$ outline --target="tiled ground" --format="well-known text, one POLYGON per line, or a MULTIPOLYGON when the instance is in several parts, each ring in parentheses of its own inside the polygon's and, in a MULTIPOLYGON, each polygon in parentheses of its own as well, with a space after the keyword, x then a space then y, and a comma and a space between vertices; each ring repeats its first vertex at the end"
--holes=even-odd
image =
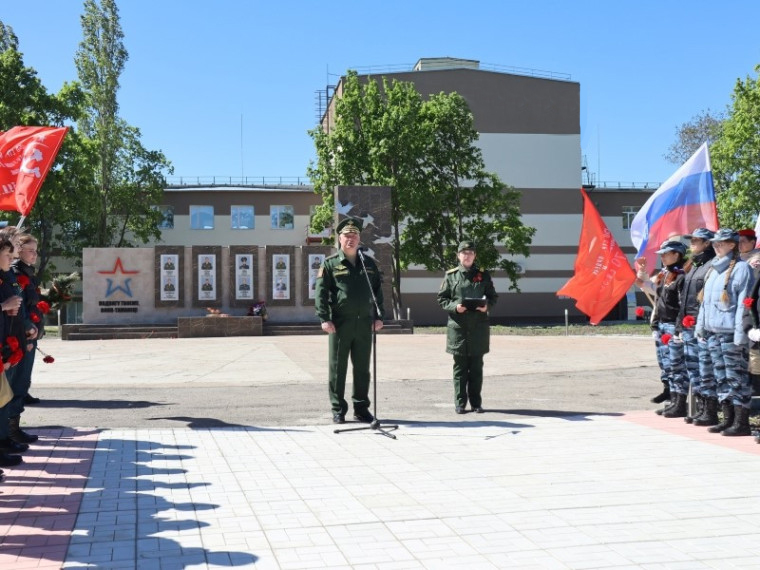
POLYGON ((83 430, 49 430, 27 456, 23 469, 6 470, 7 480, 0 487, 0 568, 110 568, 169 569, 238 567, 273 568, 505 568, 534 569, 648 568, 653 569, 760 568, 760 447, 750 438, 705 437, 703 430, 645 412, 623 416, 552 418, 535 417, 461 424, 420 424, 400 427, 396 441, 370 431, 334 434, 330 425, 308 428, 111 430, 95 433, 83 430))

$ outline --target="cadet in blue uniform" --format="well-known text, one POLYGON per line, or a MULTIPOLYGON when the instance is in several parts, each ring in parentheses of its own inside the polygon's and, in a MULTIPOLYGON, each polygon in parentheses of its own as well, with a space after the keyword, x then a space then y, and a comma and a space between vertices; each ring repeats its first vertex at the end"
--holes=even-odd
POLYGON ((476 255, 474 243, 468 239, 459 243, 457 256, 459 261, 458 267, 448 271, 441 285, 437 298, 439 305, 448 312, 446 352, 452 354, 454 359, 453 372, 455 396, 455 411, 459 414, 465 413, 468 398, 473 412, 483 413, 481 393, 483 378, 483 355, 489 351, 490 333, 488 314, 488 309, 495 304, 498 297, 489 273, 478 268, 475 263, 476 255), (467 309, 463 303, 465 299, 482 299, 486 299, 484 305, 473 309, 467 309))
POLYGON ((320 268, 316 279, 315 306, 323 330, 329 334, 329 393, 334 423, 344 424, 348 406, 344 397, 349 355, 353 365, 353 390, 352 399, 355 419, 370 424, 374 419, 369 410, 370 358, 372 346, 372 331, 382 329, 384 313, 381 275, 374 260, 364 255, 367 276, 357 255, 363 223, 359 218, 345 218, 336 228, 339 238, 339 252, 325 259, 320 268), (381 313, 375 318, 371 292, 367 280, 368 276, 381 313))

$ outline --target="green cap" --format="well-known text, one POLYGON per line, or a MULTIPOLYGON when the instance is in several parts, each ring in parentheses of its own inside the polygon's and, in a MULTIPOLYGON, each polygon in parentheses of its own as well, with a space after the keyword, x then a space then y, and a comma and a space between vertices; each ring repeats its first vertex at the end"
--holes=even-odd
POLYGON ((359 218, 347 217, 338 223, 336 230, 336 234, 355 233, 361 233, 363 226, 363 220, 359 218))
POLYGON ((460 252, 464 250, 470 250, 475 251, 475 245, 473 241, 471 240, 464 240, 459 243, 458 247, 457 252, 460 252))

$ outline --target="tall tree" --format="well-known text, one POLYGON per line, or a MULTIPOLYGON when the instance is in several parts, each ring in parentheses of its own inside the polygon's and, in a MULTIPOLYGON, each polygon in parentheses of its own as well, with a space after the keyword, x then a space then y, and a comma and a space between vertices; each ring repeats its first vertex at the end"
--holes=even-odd
MULTIPOLYGON (((737 80, 732 96, 732 101, 719 138, 711 147, 711 156, 715 180, 720 224, 729 227, 754 227, 757 219, 760 202, 760 125, 760 77, 747 77, 743 80, 737 80)), ((760 73, 760 64, 754 68, 756 73, 760 73)))
POLYGON ((133 236, 144 242, 151 238, 160 238, 158 224, 162 216, 153 206, 160 204, 164 183, 164 173, 172 173, 171 165, 160 151, 147 151, 141 144, 139 130, 129 126, 118 114, 119 107, 117 97, 120 75, 129 56, 123 42, 124 37, 115 0, 85 0, 81 19, 83 35, 75 60, 80 81, 86 94, 87 112, 79 122, 80 129, 90 140, 97 158, 96 181, 88 200, 82 204, 83 223, 79 228, 79 235, 89 235, 89 245, 97 247, 121 247, 131 245, 133 236))
MULTIPOLYGON (((81 256, 81 249, 73 250, 71 241, 62 232, 65 227, 75 227, 80 217, 78 193, 92 184, 92 162, 85 143, 75 130, 70 130, 40 191, 33 209, 24 224, 38 240, 39 252, 38 269, 44 276, 50 268, 52 255, 81 256)), ((24 65, 23 56, 18 50, 18 40, 10 27, 0 22, 0 101, 0 132, 21 125, 62 126, 78 119, 83 111, 83 94, 77 83, 65 84, 57 94, 49 94, 33 69, 24 65)), ((1 217, 14 225, 18 219, 18 213, 6 212, 1 217)))
POLYGON ((401 309, 400 276, 402 268, 411 263, 420 263, 433 272, 450 266, 455 258, 456 244, 465 237, 477 240, 479 263, 485 268, 502 268, 512 280, 510 288, 517 289, 518 274, 516 263, 508 259, 501 260, 495 243, 503 243, 510 253, 526 255, 534 229, 524 226, 520 219, 518 193, 505 185, 493 174, 487 173, 477 142, 472 115, 463 98, 456 94, 439 94, 424 102, 412 83, 383 80, 382 90, 377 81, 370 79, 363 85, 355 71, 350 71, 342 83, 342 93, 336 101, 335 116, 329 133, 318 127, 310 132, 315 142, 318 161, 308 169, 316 191, 322 195, 323 203, 313 221, 313 228, 318 230, 331 224, 334 205, 333 189, 337 185, 381 185, 394 187, 392 198, 394 234, 394 308, 401 309))
POLYGON ((406 198, 421 181, 422 131, 420 116, 422 98, 410 82, 389 82, 383 77, 382 91, 377 81, 371 80, 363 84, 355 71, 349 71, 342 85, 343 92, 336 102, 335 120, 329 134, 319 127, 309 132, 316 145, 317 163, 310 165, 308 171, 316 192, 322 195, 323 203, 318 209, 311 226, 318 230, 331 226, 334 207, 333 193, 335 185, 371 185, 391 187, 393 239, 393 306, 397 314, 401 313, 402 303, 400 285, 402 261, 401 253, 400 226, 406 212, 406 198))
POLYGON ((669 147, 668 152, 664 157, 671 163, 680 165, 687 161, 702 144, 706 142, 712 143, 720 139, 725 113, 714 113, 708 109, 695 116, 689 121, 676 128, 676 141, 669 147))
POLYGON ((513 260, 501 257, 497 244, 503 244, 509 254, 527 256, 535 229, 524 225, 521 220, 519 205, 519 192, 501 182, 497 175, 486 171, 481 151, 477 146, 478 134, 475 129, 473 116, 464 98, 456 93, 439 93, 424 103, 422 113, 425 146, 424 151, 424 185, 418 186, 406 201, 406 222, 403 232, 403 258, 406 263, 420 264, 433 272, 449 268, 455 258, 457 244, 464 239, 473 239, 477 245, 479 266, 490 269, 497 268, 504 270, 510 280, 510 289, 519 291, 519 275, 517 263, 513 260))

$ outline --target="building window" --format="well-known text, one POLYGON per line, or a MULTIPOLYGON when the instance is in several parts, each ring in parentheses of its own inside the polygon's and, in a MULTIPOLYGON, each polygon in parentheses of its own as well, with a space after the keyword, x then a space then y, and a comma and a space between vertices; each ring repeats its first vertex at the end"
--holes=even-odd
POLYGON ((622 217, 623 229, 630 230, 633 220, 638 212, 640 208, 633 206, 622 206, 622 217))
POLYGON ((198 230, 209 230, 214 229, 214 213, 213 206, 193 206, 191 205, 189 209, 190 215, 190 228, 198 230))
POLYGON ((162 214, 162 218, 158 224, 158 228, 163 230, 166 229, 174 229, 174 206, 162 205, 162 206, 153 207, 162 214))
POLYGON ((270 205, 271 229, 294 229, 294 210, 293 206, 281 205, 270 205))
POLYGON ((254 211, 254 206, 233 205, 231 208, 231 229, 254 229, 255 224, 254 211))

